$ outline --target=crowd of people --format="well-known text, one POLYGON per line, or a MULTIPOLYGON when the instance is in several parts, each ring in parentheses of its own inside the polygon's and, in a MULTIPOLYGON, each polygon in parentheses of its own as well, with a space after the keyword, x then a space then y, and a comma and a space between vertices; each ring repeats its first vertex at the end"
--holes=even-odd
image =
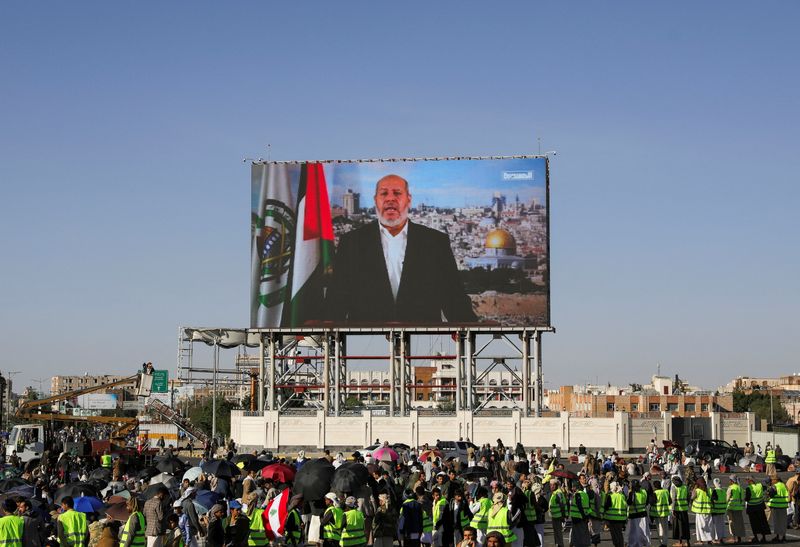
POLYGON ((0 484, 0 544, 4 547, 55 545, 75 547, 265 547, 270 544, 317 544, 323 547, 389 547, 397 542, 407 547, 532 547, 545 544, 545 530, 550 533, 547 545, 586 547, 610 540, 614 547, 676 544, 785 541, 787 528, 799 523, 789 521, 790 508, 800 501, 800 470, 784 483, 774 472, 765 479, 722 474, 708 462, 697 463, 675 446, 662 450, 651 445, 641 457, 625 459, 616 454, 588 453, 584 447, 563 458, 558 446, 527 451, 520 445, 506 448, 498 438, 497 444, 468 449, 465 460, 445 457, 435 445, 393 450, 385 441, 382 453, 325 454, 321 459, 307 458, 302 450, 296 457, 276 460, 268 453, 237 454, 234 443, 222 444, 217 454, 205 453, 195 474, 187 466, 154 477, 154 465, 177 460, 168 447, 153 462, 136 453, 125 458, 105 453, 86 458, 64 452, 27 465, 15 483, 0 484), (310 497, 292 483, 294 475, 279 479, 260 473, 263 467, 281 463, 300 473, 304 466, 328 466, 332 469, 318 497, 310 497), (365 476, 356 487, 337 488, 336 474, 344 471, 365 476), (752 536, 745 537, 745 520, 749 521, 752 536), (98 503, 86 501, 96 495, 98 503))

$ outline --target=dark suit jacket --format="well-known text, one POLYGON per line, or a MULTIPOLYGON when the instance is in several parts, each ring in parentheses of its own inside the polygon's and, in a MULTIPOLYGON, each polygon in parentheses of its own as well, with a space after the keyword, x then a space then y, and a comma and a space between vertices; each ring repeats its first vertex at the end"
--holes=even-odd
POLYGON ((358 323, 404 322, 409 323, 437 324, 442 322, 442 312, 448 322, 473 322, 477 320, 470 301, 464 291, 447 234, 409 221, 407 245, 396 302, 393 296, 384 257, 378 225, 377 221, 341 236, 333 264, 333 276, 327 290, 326 303, 328 320, 358 323))

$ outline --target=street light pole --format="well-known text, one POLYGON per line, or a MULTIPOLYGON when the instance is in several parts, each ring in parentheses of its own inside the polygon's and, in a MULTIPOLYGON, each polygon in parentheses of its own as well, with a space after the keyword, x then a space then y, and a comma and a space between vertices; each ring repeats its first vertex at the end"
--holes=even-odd
POLYGON ((773 395, 771 387, 770 390, 770 422, 772 429, 772 446, 774 450, 776 440, 775 439, 774 413, 773 406, 773 395))
POLYGON ((7 382, 6 405, 6 422, 9 432, 10 430, 10 420, 11 400, 12 376, 21 373, 21 371, 9 371, 6 373, 8 378, 7 382))

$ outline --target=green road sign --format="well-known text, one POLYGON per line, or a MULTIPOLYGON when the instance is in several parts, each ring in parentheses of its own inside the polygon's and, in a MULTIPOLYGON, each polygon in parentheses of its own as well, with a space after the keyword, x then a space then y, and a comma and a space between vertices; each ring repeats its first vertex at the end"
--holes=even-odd
POLYGON ((156 393, 168 393, 168 370, 154 370, 152 375, 153 377, 151 389, 151 392, 156 393))

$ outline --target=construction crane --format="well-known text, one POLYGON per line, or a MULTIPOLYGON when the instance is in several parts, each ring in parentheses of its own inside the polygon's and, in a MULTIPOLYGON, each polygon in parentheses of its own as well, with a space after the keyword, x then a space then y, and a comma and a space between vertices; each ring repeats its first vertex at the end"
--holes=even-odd
POLYGON ((52 405, 84 395, 121 385, 133 384, 136 390, 137 396, 146 397, 151 393, 152 375, 142 372, 121 379, 36 400, 26 402, 20 405, 15 414, 18 419, 43 422, 49 422, 52 426, 46 429, 44 425, 30 424, 15 425, 11 432, 6 449, 8 457, 15 450, 24 463, 31 459, 41 457, 46 443, 52 436, 55 422, 77 422, 114 425, 110 439, 124 442, 125 437, 136 428, 139 422, 138 418, 102 416, 78 416, 51 411, 52 405))

